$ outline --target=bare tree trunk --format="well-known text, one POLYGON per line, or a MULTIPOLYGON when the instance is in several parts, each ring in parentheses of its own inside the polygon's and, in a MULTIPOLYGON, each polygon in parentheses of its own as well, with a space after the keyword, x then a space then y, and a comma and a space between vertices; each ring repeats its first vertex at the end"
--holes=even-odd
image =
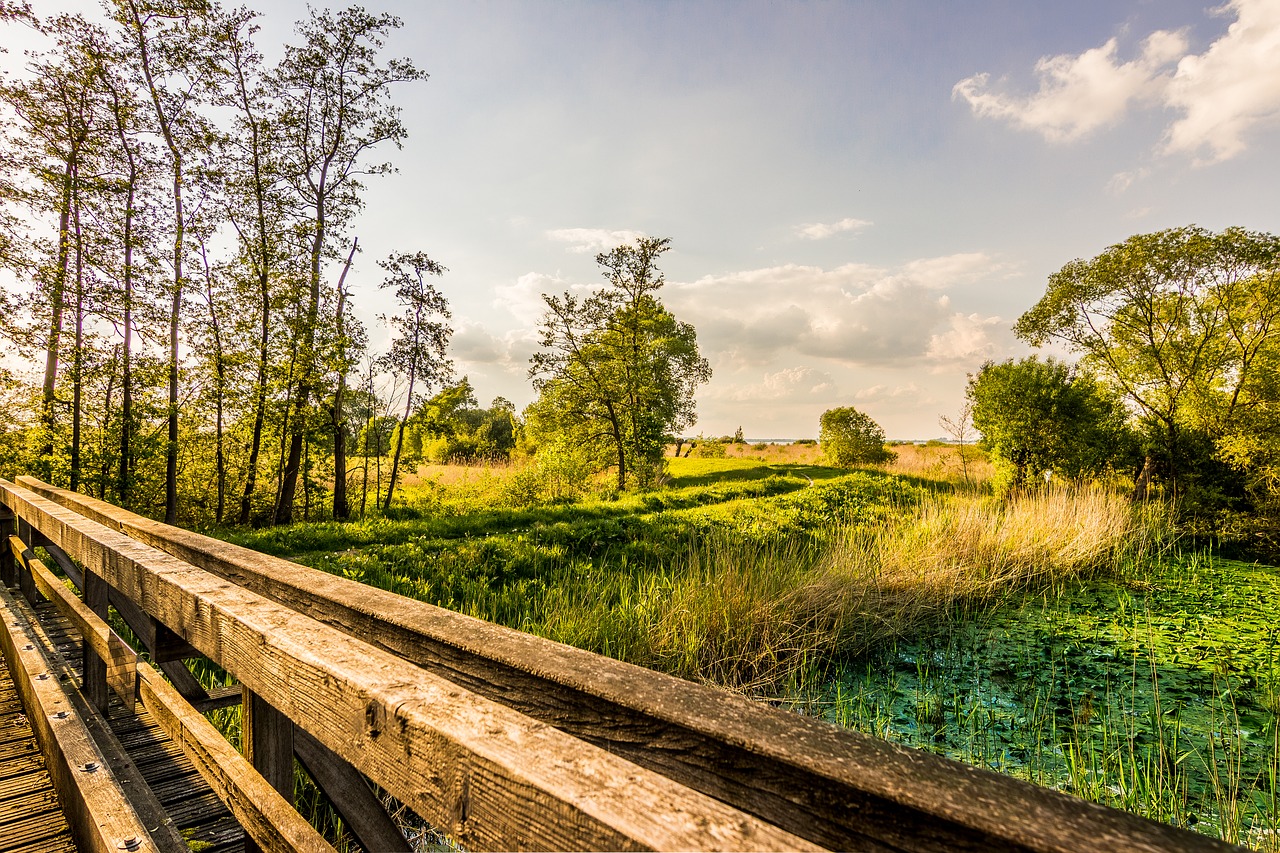
POLYGON ((110 479, 110 462, 107 448, 112 406, 112 399, 115 387, 116 367, 120 358, 120 347, 118 344, 113 353, 104 400, 100 447, 101 467, 99 474, 99 498, 104 501, 107 499, 107 490, 110 479))
POLYGON ((398 428, 397 437, 383 510, 387 512, 390 508, 394 491, 403 444, 404 433, 408 418, 412 410, 413 392, 416 376, 416 365, 410 368, 408 378, 408 385, 405 409, 398 428))
POLYGON ((344 400, 346 388, 346 353, 344 321, 344 313, 346 294, 344 284, 358 246, 358 237, 353 243, 337 285, 338 295, 336 314, 336 336, 339 348, 337 381, 332 410, 332 422, 334 438, 334 477, 333 518, 342 521, 350 519, 350 509, 347 494, 347 423, 343 413, 344 400))
POLYGON ((72 437, 70 457, 70 490, 77 491, 80 485, 82 461, 82 410, 84 354, 84 250, 78 187, 78 174, 73 180, 76 187, 73 191, 73 212, 75 241, 76 287, 75 323, 73 367, 72 424, 72 437))
POLYGON ((65 290, 70 254, 71 189, 74 165, 69 161, 66 166, 59 222, 59 239, 55 278, 49 288, 50 322, 46 344, 46 360, 43 380, 41 422, 44 438, 40 451, 40 465, 43 476, 47 479, 52 478, 53 435, 56 422, 56 400, 55 395, 65 290))

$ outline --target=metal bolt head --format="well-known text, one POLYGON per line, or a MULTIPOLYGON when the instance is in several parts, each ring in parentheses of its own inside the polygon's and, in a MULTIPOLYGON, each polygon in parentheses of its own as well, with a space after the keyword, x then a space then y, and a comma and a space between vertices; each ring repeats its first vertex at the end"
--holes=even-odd
POLYGON ((50 676, 48 673, 41 673, 35 677, 39 680, 48 680, 50 676))
POLYGON ((27 644, 25 645, 24 645, 23 649, 29 651, 34 649, 34 646, 31 644, 27 644))
POLYGON ((82 770, 87 773, 93 773, 97 771, 100 766, 95 762, 88 762, 82 766, 82 770))
POLYGON ((66 719, 70 716, 69 712, 65 711, 58 711, 52 715, 54 719, 62 720, 66 719))
POLYGON ((142 843, 137 837, 130 837, 119 841, 116 844, 117 849, 131 851, 139 849, 142 843))

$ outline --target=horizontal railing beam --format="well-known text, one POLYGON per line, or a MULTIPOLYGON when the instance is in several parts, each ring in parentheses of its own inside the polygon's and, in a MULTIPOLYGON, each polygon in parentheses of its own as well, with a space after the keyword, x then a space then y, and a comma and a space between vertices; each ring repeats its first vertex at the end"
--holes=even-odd
POLYGON ((917 750, 908 749, 783 710, 770 708, 716 688, 695 684, 500 626, 142 517, 106 503, 21 476, 21 485, 120 532, 410 661, 446 679, 764 819, 813 842, 837 849, 899 848, 1074 852, 1094 848, 1141 851, 1230 849, 1215 840, 917 750))
POLYGON ((299 726, 419 814, 469 848, 662 849, 815 849, 802 839, 464 689, 395 656, 99 524, 1 479, 0 500, 54 543, 173 630, 299 726))

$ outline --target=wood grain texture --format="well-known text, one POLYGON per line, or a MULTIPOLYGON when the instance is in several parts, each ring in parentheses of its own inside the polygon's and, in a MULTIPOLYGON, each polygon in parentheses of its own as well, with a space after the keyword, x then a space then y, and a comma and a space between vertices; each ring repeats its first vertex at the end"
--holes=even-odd
POLYGON ((91 521, 5 481, 0 481, 2 500, 90 570, 101 573, 113 587, 135 601, 328 747, 469 849, 816 849, 804 840, 477 695, 390 654, 91 521))
POLYGON ((294 742, 295 750, 302 765, 338 811, 349 829, 365 850, 392 853, 410 853, 411 847, 361 774, 353 767, 304 730, 298 728, 294 742))
POLYGON ((24 615, 11 595, 0 589, 0 616, 3 620, 0 643, 11 676, 22 700, 79 849, 93 853, 117 853, 120 842, 133 838, 141 851, 178 850, 171 846, 159 847, 130 803, 127 794, 87 728, 83 712, 57 676, 38 678, 40 674, 50 675, 52 667, 24 615), (92 766, 95 771, 86 773, 85 766, 92 766))
MULTIPOLYGON (((7 587, 15 586, 17 582, 16 568, 13 557, 7 548, 0 548, 0 585, 7 587)), ((7 541, 9 536, 13 535, 15 531, 15 518, 12 512, 4 506, 0 506, 0 541, 7 541)))
POLYGON ((261 849, 270 853, 288 853, 295 851, 322 853, 333 849, 292 807, 222 736, 201 714, 190 707, 182 696, 155 669, 144 663, 139 665, 140 687, 143 703, 174 743, 179 744, 198 771, 261 849))
POLYGON ((242 701, 242 744, 245 757, 254 768, 274 790, 291 802, 294 785, 294 747, 293 724, 290 720, 259 695, 244 686, 242 701))
POLYGON ((108 698, 105 694, 108 684, 117 693, 128 712, 133 713, 136 694, 136 679, 137 653, 114 632, 103 618, 67 589, 40 560, 33 560, 28 564, 36 585, 44 595, 77 629, 84 640, 84 654, 101 663, 101 687, 104 695, 98 699, 88 690, 85 695, 101 712, 105 712, 108 698))
POLYGON ((461 686, 563 730, 815 842, 837 849, 1076 851, 1101 848, 1134 851, 1231 849, 1211 839, 927 753, 897 746, 792 713, 770 708, 715 688, 697 685, 459 614, 141 517, 97 500, 47 486, 31 478, 19 478, 24 486, 121 532, 402 657, 461 686))

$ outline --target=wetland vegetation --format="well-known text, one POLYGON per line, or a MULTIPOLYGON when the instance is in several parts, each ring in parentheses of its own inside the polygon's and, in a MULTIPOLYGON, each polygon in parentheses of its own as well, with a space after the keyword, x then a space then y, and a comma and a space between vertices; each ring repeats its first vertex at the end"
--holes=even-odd
POLYGON ((991 466, 978 450, 944 446, 900 446, 889 465, 851 470, 824 466, 818 447, 731 445, 668 461, 668 482, 651 492, 619 493, 603 480, 581 498, 526 501, 520 486, 526 466, 423 466, 410 479, 403 508, 353 524, 325 522, 221 533, 234 541, 410 596, 690 679, 718 684, 849 727, 1261 849, 1277 850, 1277 723, 1280 698, 1280 570, 1224 558, 1179 539, 1163 504, 1135 505, 1104 486, 1045 488, 1004 500, 987 492, 991 466))

